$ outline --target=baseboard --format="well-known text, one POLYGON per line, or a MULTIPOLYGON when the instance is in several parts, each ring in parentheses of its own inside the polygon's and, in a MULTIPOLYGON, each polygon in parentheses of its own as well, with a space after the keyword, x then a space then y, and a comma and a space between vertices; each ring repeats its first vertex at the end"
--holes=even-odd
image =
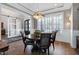
POLYGON ((22 37, 20 36, 16 36, 12 37, 8 37, 8 39, 13 38, 22 37))
POLYGON ((66 42, 58 41, 54 41, 57 42, 62 43, 70 45, 70 43, 66 42))

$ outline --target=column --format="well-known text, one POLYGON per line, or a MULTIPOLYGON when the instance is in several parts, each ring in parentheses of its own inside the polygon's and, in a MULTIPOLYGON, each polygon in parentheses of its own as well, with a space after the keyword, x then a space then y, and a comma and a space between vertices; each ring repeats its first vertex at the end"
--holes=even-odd
POLYGON ((0 41, 1 39, 1 21, 0 23, 0 41))
MULTIPOLYGON (((0 41, 1 39, 1 14, 0 16, 0 41)), ((1 4, 0 6, 0 15, 1 13, 1 4)))
POLYGON ((76 40, 76 36, 79 36, 79 3, 74 3, 72 7, 72 21, 71 30, 72 28, 71 33, 71 44, 72 48, 76 48, 76 42, 77 44, 76 40))

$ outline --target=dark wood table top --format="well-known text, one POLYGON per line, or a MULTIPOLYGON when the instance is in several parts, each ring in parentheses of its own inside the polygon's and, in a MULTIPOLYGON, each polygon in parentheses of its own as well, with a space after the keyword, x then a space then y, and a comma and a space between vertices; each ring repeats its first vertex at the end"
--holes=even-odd
MULTIPOLYGON (((35 37, 34 34, 30 37, 34 39, 34 41, 40 40, 40 37, 35 37)), ((42 34, 48 34, 52 35, 52 33, 44 32, 39 33, 42 34)))

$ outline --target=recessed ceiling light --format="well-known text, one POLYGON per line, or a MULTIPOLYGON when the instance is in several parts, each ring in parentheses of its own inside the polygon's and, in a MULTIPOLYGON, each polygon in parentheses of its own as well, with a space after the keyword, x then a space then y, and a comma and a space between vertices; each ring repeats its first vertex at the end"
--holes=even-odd
POLYGON ((55 3, 54 6, 57 6, 59 4, 55 3))
POLYGON ((39 11, 38 7, 36 10, 37 11, 39 11))

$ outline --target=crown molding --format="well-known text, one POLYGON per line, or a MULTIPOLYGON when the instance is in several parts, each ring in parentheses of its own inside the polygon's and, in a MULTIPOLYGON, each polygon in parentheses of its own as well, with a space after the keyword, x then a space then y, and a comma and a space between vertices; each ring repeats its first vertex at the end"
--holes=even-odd
MULTIPOLYGON (((54 10, 55 9, 64 7, 64 4, 62 4, 62 5, 54 8, 50 8, 39 12, 44 12, 44 15, 46 15, 54 13, 59 13, 57 12, 65 11, 63 10, 54 12, 50 12, 50 10, 54 10), (45 12, 48 11, 48 13, 45 12)), ((10 7, 15 9, 19 11, 27 14, 31 16, 32 16, 34 15, 29 13, 19 9, 6 3, 1 3, 3 4, 10 7)), ((35 11, 32 10, 24 6, 20 3, 17 4, 20 6, 21 6, 26 9, 34 13, 35 11)))
POLYGON ((21 6, 26 9, 32 12, 34 12, 34 11, 30 9, 19 3, 17 4, 20 6, 21 6))
MULTIPOLYGON (((51 8, 43 10, 40 12, 45 12, 51 10, 58 8, 64 7, 63 3, 62 5, 54 8, 51 8)), ((17 4, 19 5, 30 11, 34 13, 35 11, 32 10, 26 7, 19 3, 17 4)))
POLYGON ((17 8, 6 3, 1 3, 4 5, 12 8, 17 10, 21 12, 29 15, 32 16, 30 13, 24 11, 17 8))
POLYGON ((67 10, 71 9, 70 7, 69 9, 57 11, 55 12, 46 13, 43 15, 55 14, 53 13, 65 12, 67 10))
POLYGON ((56 8, 50 8, 42 11, 40 12, 45 12, 51 10, 58 8, 64 7, 63 4, 62 6, 54 7, 56 8))

